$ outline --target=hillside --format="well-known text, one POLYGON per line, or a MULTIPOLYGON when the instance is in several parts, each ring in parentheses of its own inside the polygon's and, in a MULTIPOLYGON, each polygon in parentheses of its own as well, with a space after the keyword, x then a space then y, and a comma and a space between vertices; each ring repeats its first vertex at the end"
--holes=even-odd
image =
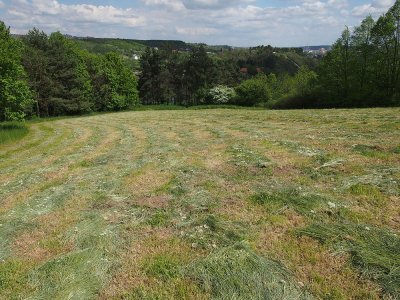
POLYGON ((399 298, 399 221, 400 144, 399 109, 270 111, 260 110, 203 110, 130 112, 29 123, 30 132, 19 141, 0 145, 0 299, 61 299, 362 299, 399 298))
POLYGON ((184 50, 191 47, 190 45, 185 43, 181 41, 165 40, 140 40, 124 39, 102 38, 84 38, 72 37, 82 48, 86 49, 91 52, 101 54, 111 51, 117 52, 123 55, 127 56, 131 56, 137 53, 141 53, 148 47, 154 48, 157 47, 159 48, 164 47, 170 47, 171 49, 184 50))

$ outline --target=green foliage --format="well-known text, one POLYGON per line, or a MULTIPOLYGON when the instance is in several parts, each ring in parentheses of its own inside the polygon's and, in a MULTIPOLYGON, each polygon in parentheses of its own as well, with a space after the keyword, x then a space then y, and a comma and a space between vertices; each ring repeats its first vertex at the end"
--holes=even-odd
POLYGON ((400 254, 398 250, 400 247, 400 238, 395 234, 386 230, 365 225, 343 224, 345 225, 329 224, 314 224, 299 231, 302 234, 315 238, 322 242, 331 244, 337 249, 343 252, 347 252, 351 255, 353 264, 361 271, 363 275, 373 280, 377 280, 385 291, 396 298, 400 295, 400 254))
POLYGON ((93 110, 93 103, 91 98, 92 94, 92 87, 88 73, 83 60, 76 45, 65 37, 61 33, 57 32, 51 34, 48 40, 49 48, 47 52, 49 65, 48 66, 49 73, 52 74, 52 88, 49 99, 49 103, 51 115, 61 115, 66 114, 71 115, 85 113, 89 112, 93 110))
POLYGON ((318 82, 320 87, 318 94, 323 100, 320 106, 348 107, 355 106, 361 107, 372 106, 387 106, 400 105, 400 29, 400 17, 399 13, 400 1, 397 0, 391 9, 375 22, 371 16, 366 17, 359 26, 351 32, 347 27, 343 32, 321 64, 318 72, 319 78, 318 82))
POLYGON ((191 53, 180 53, 169 48, 157 49, 147 49, 141 58, 141 74, 139 80, 140 97, 143 104, 176 104, 188 106, 209 103, 213 101, 209 94, 210 88, 219 84, 224 85, 237 83, 239 74, 237 66, 229 60, 223 60, 212 57, 206 52, 203 46, 193 48, 191 53))
POLYGON ((32 103, 32 98, 29 88, 25 79, 26 75, 21 63, 21 57, 23 49, 23 45, 18 41, 12 38, 8 29, 3 22, 0 21, 0 121, 19 121, 24 119, 26 115, 30 113, 30 107, 32 103))
POLYGON ((96 104, 96 109, 100 111, 116 111, 130 108, 138 104, 138 97, 136 77, 134 75, 125 64, 121 56, 115 53, 108 53, 103 56, 94 58, 97 59, 97 67, 92 75, 95 79, 93 80, 94 84, 94 92, 96 104))
POLYGON ((235 100, 236 104, 244 106, 254 106, 258 104, 266 104, 270 99, 270 90, 268 86, 268 78, 264 74, 260 74, 253 78, 242 82, 239 86, 237 86, 235 90, 236 92, 236 96, 235 100))
POLYGON ((29 76, 29 80, 36 102, 34 109, 39 117, 44 116, 73 115, 99 111, 117 111, 126 109, 138 104, 137 80, 135 76, 120 54, 112 53, 107 53, 103 55, 97 55, 82 51, 74 41, 68 39, 58 32, 52 34, 48 37, 45 33, 33 28, 24 39, 26 47, 23 60, 25 69, 29 76))
POLYGON ((317 80, 317 74, 303 65, 294 76, 285 75, 277 78, 273 73, 268 76, 268 81, 272 91, 272 99, 270 106, 274 108, 301 108, 309 106, 310 99, 315 92, 315 88, 317 80))
POLYGON ((201 288, 204 291, 211 294, 213 299, 310 299, 312 298, 300 289, 286 269, 279 263, 260 256, 253 252, 248 245, 242 243, 238 243, 232 246, 224 248, 211 254, 207 257, 192 264, 186 271, 187 275, 193 279, 201 288))

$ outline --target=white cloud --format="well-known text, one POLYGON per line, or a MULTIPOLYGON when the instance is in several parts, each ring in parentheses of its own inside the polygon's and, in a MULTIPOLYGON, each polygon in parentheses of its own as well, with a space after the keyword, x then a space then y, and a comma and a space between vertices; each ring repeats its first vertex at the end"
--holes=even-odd
POLYGON ((22 0, 18 0, 7 10, 11 16, 20 18, 16 23, 33 26, 37 24, 49 28, 63 28, 67 24, 74 24, 79 27, 79 24, 92 24, 96 23, 100 24, 119 25, 130 27, 136 27, 144 23, 145 19, 137 14, 133 9, 120 9, 113 6, 99 6, 83 4, 68 5, 60 3, 56 0, 34 0, 30 1, 22 0))
MULTIPOLYGON (((338 37, 345 25, 353 26, 359 24, 360 20, 370 13, 376 16, 387 10, 395 0, 365 0, 359 6, 354 6, 354 0, 282 0, 278 6, 269 6, 253 0, 140 0, 131 8, 119 8, 116 0, 107 0, 111 5, 65 4, 64 0, 0 0, 7 8, 0 10, 0 18, 10 26, 13 32, 21 32, 35 26, 48 32, 59 30, 65 33, 81 36, 113 37, 145 39, 179 39, 191 42, 205 42, 211 44, 230 44, 236 46, 245 46, 263 44, 270 44, 276 46, 294 46, 331 43, 338 37)), ((78 3, 85 0, 74 0, 78 3)))
POLYGON ((214 28, 202 27, 189 27, 191 28, 185 27, 187 28, 180 27, 176 27, 176 32, 179 34, 193 36, 199 36, 213 34, 218 32, 218 30, 214 28))
POLYGON ((326 3, 330 6, 338 9, 342 9, 345 8, 349 5, 347 0, 330 0, 326 3))
POLYGON ((395 1, 393 0, 374 0, 372 4, 372 6, 378 8, 382 8, 386 10, 387 9, 393 5, 395 1))
POLYGON ((183 3, 179 0, 143 0, 146 5, 164 7, 174 10, 178 11, 184 9, 184 7, 183 3))
POLYGON ((182 0, 182 2, 185 6, 186 8, 191 9, 217 9, 235 6, 239 4, 244 5, 249 4, 247 3, 256 2, 253 0, 241 0, 243 1, 235 0, 182 0))
POLYGON ((1 0, 0 1, 0 8, 4 8, 5 6, 4 2, 1 0))
POLYGON ((353 16, 361 17, 366 16, 370 14, 374 16, 378 16, 384 13, 393 5, 395 1, 393 0, 375 0, 371 3, 370 3, 354 7, 352 11, 353 16))

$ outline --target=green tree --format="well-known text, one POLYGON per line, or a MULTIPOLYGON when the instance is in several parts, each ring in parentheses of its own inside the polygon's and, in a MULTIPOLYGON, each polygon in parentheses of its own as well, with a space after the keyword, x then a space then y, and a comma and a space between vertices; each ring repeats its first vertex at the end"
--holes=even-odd
POLYGON ((44 32, 35 28, 30 30, 24 39, 25 45, 25 50, 23 56, 23 64, 29 79, 29 84, 33 93, 35 104, 35 109, 37 117, 45 117, 49 116, 49 98, 51 95, 51 89, 53 85, 52 79, 48 71, 49 70, 48 59, 46 52, 49 50, 48 37, 44 32))
POLYGON ((23 45, 18 41, 11 37, 9 30, 4 23, 0 21, 0 121, 15 120, 21 120, 25 118, 28 113, 30 113, 30 109, 33 103, 30 90, 26 81, 26 74, 21 63, 21 58, 23 49, 23 45))
POLYGON ((147 48, 145 52, 141 58, 141 74, 139 78, 139 89, 140 97, 144 104, 156 104, 160 103, 160 98, 162 93, 161 88, 161 83, 159 79, 162 72, 162 64, 161 57, 159 51, 155 49, 147 48))
POLYGON ((293 78, 293 92, 296 96, 300 96, 301 97, 310 95, 314 92, 314 88, 316 83, 317 78, 317 74, 313 71, 309 70, 307 66, 302 66, 293 78))
POLYGON ((372 65, 374 50, 372 42, 372 30, 376 23, 370 15, 361 22, 360 26, 355 28, 351 37, 351 46, 352 50, 351 55, 351 62, 352 77, 354 81, 353 90, 353 99, 357 95, 363 98, 371 93, 371 89, 370 89, 373 78, 373 65, 372 65))
POLYGON ((137 81, 135 76, 133 73, 125 63, 122 57, 116 53, 111 52, 102 57, 101 72, 104 77, 105 81, 103 85, 100 89, 102 93, 103 105, 102 110, 107 110, 111 111, 128 109, 138 104, 138 100, 137 81))
POLYGON ((247 106, 254 106, 258 104, 266 104, 270 99, 270 91, 268 85, 268 78, 263 74, 259 74, 253 78, 243 81, 240 85, 236 87, 235 92, 236 90, 236 101, 235 101, 238 105, 247 106))
POLYGON ((322 86, 321 93, 328 102, 333 103, 340 106, 349 105, 349 103, 346 103, 350 88, 350 77, 349 79, 350 67, 349 61, 350 55, 350 37, 351 37, 349 29, 346 27, 341 36, 333 45, 331 49, 323 60, 318 70, 320 86, 322 86))
POLYGON ((52 115, 75 114, 87 113, 93 110, 94 105, 92 89, 90 77, 85 64, 84 58, 80 55, 80 51, 76 44, 66 38, 61 33, 57 32, 51 34, 49 40, 49 48, 47 52, 48 60, 48 71, 52 76, 52 86, 51 95, 49 99, 49 104, 52 115))
POLYGON ((196 105, 200 99, 195 95, 200 95, 204 94, 203 91, 207 89, 215 81, 216 73, 216 69, 214 64, 212 60, 208 55, 203 45, 199 47, 193 49, 191 54, 187 62, 186 70, 185 74, 186 78, 187 90, 187 100, 188 104, 196 105))

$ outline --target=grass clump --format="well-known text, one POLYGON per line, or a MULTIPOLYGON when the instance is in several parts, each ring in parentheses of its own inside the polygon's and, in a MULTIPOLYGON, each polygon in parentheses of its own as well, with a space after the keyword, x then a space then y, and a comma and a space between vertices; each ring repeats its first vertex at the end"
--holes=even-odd
POLYGON ((235 165, 239 167, 249 167, 249 166, 262 168, 266 168, 270 165, 270 160, 267 158, 258 153, 257 153, 253 150, 247 148, 242 145, 235 145, 230 148, 228 152, 231 156, 231 162, 235 165))
POLYGON ((20 139, 25 136, 28 132, 28 129, 25 124, 16 122, 7 122, 0 124, 0 144, 3 144, 10 141, 14 141, 20 139))
POLYGON ((46 262, 31 273, 31 285, 37 289, 33 299, 93 299, 102 285, 105 281, 105 275, 109 271, 110 264, 100 251, 96 250, 86 249, 85 250, 75 251, 46 262))
POLYGON ((149 218, 146 223, 149 225, 151 225, 153 227, 160 227, 164 226, 169 222, 170 218, 169 214, 163 210, 158 210, 152 214, 149 218))
POLYGON ((196 282, 203 291, 210 294, 213 299, 311 299, 311 297, 297 286, 290 274, 280 263, 265 258, 258 255, 247 245, 243 243, 238 243, 232 246, 227 247, 213 253, 207 257, 192 264, 187 268, 186 272, 189 277, 196 282))
POLYGON ((179 276, 180 271, 179 260, 171 255, 165 254, 159 254, 154 257, 145 261, 143 268, 147 275, 157 277, 165 280, 179 276))
POLYGON ((316 239, 323 243, 329 243, 335 247, 339 252, 348 252, 351 256, 353 265, 360 270, 363 275, 370 279, 377 281, 380 285, 385 293, 391 294, 396 300, 400 295, 400 238, 396 235, 387 230, 364 225, 346 224, 314 224, 301 230, 300 233, 316 239))
POLYGON ((384 154, 378 146, 369 145, 357 144, 353 146, 353 151, 357 152, 360 154, 364 156, 371 157, 382 157, 386 156, 384 154))
POLYGON ((297 212, 303 214, 308 214, 318 207, 322 207, 323 205, 328 206, 329 201, 324 197, 320 195, 316 194, 312 194, 304 193, 297 189, 288 189, 283 191, 271 192, 261 192, 254 195, 250 198, 251 201, 260 205, 262 205, 272 210, 277 209, 284 207, 293 208, 297 212))
POLYGON ((182 278, 174 278, 167 281, 162 281, 152 285, 148 286, 143 285, 133 290, 123 294, 120 299, 129 300, 173 300, 177 299, 182 300, 203 300, 210 299, 210 297, 204 294, 199 291, 198 287, 191 282, 182 278))
POLYGON ((4 262, 0 263, 0 299, 12 299, 17 298, 28 291, 29 289, 27 282, 27 273, 30 267, 31 267, 29 263, 18 260, 12 259, 4 262))
POLYGON ((385 198, 380 189, 372 185, 368 184, 363 184, 359 183, 354 185, 350 186, 349 191, 352 195, 361 196, 367 197, 367 198, 372 204, 380 206, 385 203, 385 198))
POLYGON ((182 224, 181 230, 181 235, 191 243, 193 248, 213 249, 230 245, 243 240, 246 232, 246 225, 241 222, 235 222, 224 220, 214 215, 210 214, 203 217, 198 217, 186 224, 182 224))

